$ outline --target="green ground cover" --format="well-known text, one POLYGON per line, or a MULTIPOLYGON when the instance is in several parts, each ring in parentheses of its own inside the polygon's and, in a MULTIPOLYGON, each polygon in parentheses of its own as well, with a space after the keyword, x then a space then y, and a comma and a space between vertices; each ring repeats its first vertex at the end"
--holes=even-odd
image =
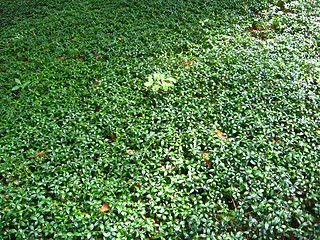
POLYGON ((320 81, 319 49, 320 45, 320 3, 315 0, 296 1, 210 0, 156 0, 152 1, 132 0, 1 0, 0 8, 0 239, 279 239, 320 239, 320 181, 320 145, 319 87, 320 81))

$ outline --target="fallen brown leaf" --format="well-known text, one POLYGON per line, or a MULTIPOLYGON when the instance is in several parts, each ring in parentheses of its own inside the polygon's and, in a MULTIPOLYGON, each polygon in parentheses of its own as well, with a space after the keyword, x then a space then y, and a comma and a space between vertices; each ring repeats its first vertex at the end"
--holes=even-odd
POLYGON ((125 154, 131 155, 135 153, 134 152, 137 150, 132 150, 130 149, 126 151, 125 154))
POLYGON ((103 202, 103 203, 99 211, 99 214, 101 212, 108 211, 109 210, 109 206, 108 202, 103 202))
POLYGON ((29 156, 26 158, 34 158, 40 155, 46 154, 45 153, 44 149, 43 151, 39 152, 38 152, 30 157, 29 156))
POLYGON ((140 182, 139 181, 133 182, 131 181, 124 184, 125 187, 128 183, 129 184, 135 183, 135 185, 140 185, 140 182))
POLYGON ((223 138, 225 138, 227 142, 231 142, 230 141, 220 130, 217 130, 216 133, 218 136, 218 137, 223 138))
POLYGON ((209 159, 207 155, 209 152, 210 151, 202 151, 202 156, 208 167, 212 166, 211 165, 209 161, 209 159))
POLYGON ((113 142, 112 141, 117 137, 113 134, 109 134, 111 135, 107 137, 109 139, 107 141, 113 142))

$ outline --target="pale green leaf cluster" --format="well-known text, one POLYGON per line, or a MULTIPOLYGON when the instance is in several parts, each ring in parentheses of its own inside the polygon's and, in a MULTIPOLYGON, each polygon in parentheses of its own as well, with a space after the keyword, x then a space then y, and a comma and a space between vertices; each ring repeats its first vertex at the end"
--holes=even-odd
POLYGON ((165 90, 163 91, 168 91, 169 88, 174 86, 174 83, 176 83, 176 79, 169 77, 170 78, 166 78, 164 74, 154 73, 154 74, 147 77, 148 81, 143 84, 147 87, 151 87, 152 89, 152 91, 157 92, 161 89, 165 90))

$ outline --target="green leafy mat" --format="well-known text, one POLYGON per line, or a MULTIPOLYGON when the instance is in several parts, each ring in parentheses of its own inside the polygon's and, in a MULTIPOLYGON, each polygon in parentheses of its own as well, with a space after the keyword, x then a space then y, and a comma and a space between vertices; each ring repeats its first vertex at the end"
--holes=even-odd
POLYGON ((319 58, 320 36, 319 27, 320 5, 316 0, 299 1, 207 0, 177 1, 43 0, 2 0, 0 6, 0 235, 4 239, 263 239, 316 239, 320 237, 319 223, 320 209, 320 164, 319 95, 320 72, 319 58))

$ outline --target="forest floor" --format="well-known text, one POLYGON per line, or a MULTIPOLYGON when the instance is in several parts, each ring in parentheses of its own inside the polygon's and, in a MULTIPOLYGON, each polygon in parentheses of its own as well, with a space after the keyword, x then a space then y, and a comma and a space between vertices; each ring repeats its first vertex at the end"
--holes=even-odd
POLYGON ((319 102, 320 67, 319 58, 320 36, 320 3, 314 0, 299 1, 209 0, 177 1, 95 0, 1 0, 0 7, 0 235, 6 239, 271 239, 320 239, 320 182, 320 128, 319 102))

